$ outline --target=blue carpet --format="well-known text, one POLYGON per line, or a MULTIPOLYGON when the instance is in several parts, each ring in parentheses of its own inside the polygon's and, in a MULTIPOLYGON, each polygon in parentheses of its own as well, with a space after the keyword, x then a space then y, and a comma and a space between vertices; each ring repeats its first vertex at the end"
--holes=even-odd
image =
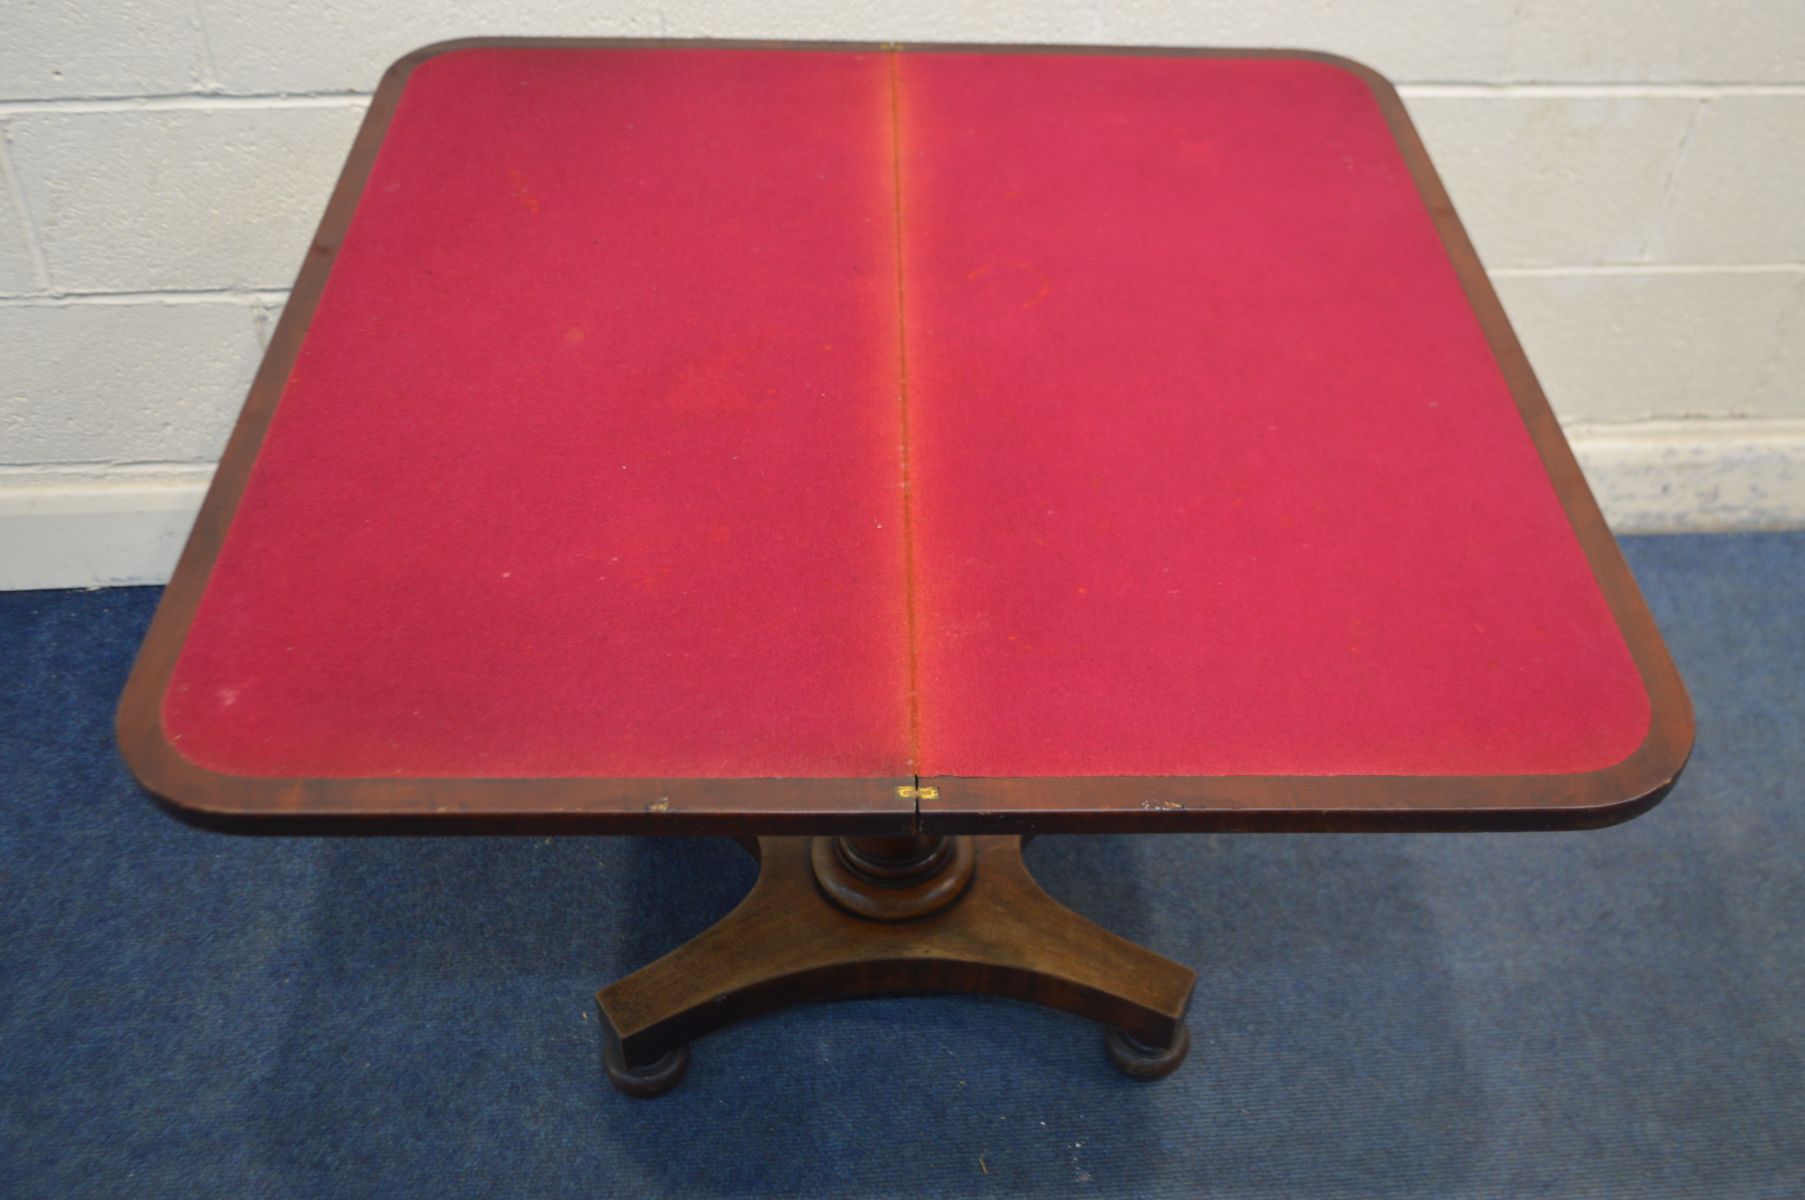
POLYGON ((1545 835, 1042 838, 1028 856, 1048 889, 1081 911, 1200 970, 1192 1062, 1167 1082, 1139 1086, 1115 1076, 1085 1022, 1005 1002, 946 999, 865 1001, 794 1010, 698 1042, 688 1082, 651 1104, 617 1097, 600 1075, 592 990, 691 936, 728 909, 753 878, 750 860, 726 841, 611 839, 252 839, 195 831, 162 814, 137 789, 112 748, 111 710, 157 596, 153 589, 0 594, 0 1196, 13 1197, 984 1195, 1745 1197, 1805 1196, 1805 838, 1797 796, 1805 773, 1805 534, 1634 539, 1625 546, 1696 698, 1701 740, 1686 778, 1652 814, 1610 831, 1545 835))

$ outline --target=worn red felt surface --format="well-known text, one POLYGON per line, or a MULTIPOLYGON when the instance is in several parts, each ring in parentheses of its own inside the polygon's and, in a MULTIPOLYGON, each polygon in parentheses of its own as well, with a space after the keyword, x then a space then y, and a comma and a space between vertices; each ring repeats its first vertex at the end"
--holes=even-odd
POLYGON ((1627 757, 1648 731, 1648 698, 1369 87, 1350 71, 1315 61, 935 55, 902 59, 905 259, 924 775, 1541 773, 1599 768, 1627 757))
POLYGON ((1649 725, 1645 692, 1370 91, 1356 75, 1313 61, 1042 55, 616 50, 475 50, 430 60, 412 76, 178 663, 163 711, 174 744, 205 767, 251 776, 709 776, 1542 773, 1595 769, 1626 757, 1649 725))
POLYGON ((631 51, 586 53, 481 50, 431 59, 412 74, 178 663, 163 714, 175 746, 203 765, 240 774, 324 776, 876 776, 906 773, 907 680, 889 74, 883 55, 631 51))

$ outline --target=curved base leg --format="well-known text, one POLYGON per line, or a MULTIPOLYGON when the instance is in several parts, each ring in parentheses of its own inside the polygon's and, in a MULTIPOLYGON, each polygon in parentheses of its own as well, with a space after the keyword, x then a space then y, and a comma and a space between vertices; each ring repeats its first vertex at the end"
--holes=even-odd
POLYGON ((1028 874, 1017 837, 972 838, 975 863, 969 888, 955 902, 927 916, 898 922, 862 919, 831 902, 816 881, 809 838, 759 838, 760 874, 751 892, 728 916, 682 947, 597 993, 611 1080, 630 1094, 659 1094, 680 1080, 683 1066, 669 1067, 671 1055, 715 1028, 777 1007, 843 997, 887 994, 972 993, 1008 997, 1075 1013, 1111 1027, 1111 1060, 1134 1078, 1155 1079, 1177 1068, 1189 1046, 1183 1018, 1195 980, 1195 972, 1100 928, 1052 899, 1028 874))

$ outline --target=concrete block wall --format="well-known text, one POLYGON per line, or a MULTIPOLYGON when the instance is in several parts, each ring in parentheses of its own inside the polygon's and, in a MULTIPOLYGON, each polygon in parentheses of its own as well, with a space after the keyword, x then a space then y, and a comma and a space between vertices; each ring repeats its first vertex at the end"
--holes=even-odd
POLYGON ((481 33, 1296 46, 1331 50, 1367 61, 1398 82, 1610 516, 1620 529, 1747 528, 1805 523, 1805 5, 1796 0, 1520 0, 1317 0, 1255 5, 1236 0, 1084 0, 921 3, 679 0, 634 5, 546 0, 475 6, 448 0, 89 0, 10 0, 0 18, 0 587, 58 586, 161 579, 169 569, 371 90, 388 62, 421 43, 481 33))

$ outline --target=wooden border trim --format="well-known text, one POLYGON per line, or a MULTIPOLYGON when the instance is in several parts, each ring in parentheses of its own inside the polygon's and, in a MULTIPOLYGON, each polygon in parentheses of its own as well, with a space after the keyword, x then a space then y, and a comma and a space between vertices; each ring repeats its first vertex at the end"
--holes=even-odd
POLYGON ((209 827, 268 833, 401 833, 834 834, 1102 832, 1582 828, 1613 823, 1651 808, 1671 786, 1689 755, 1695 730, 1690 703, 1650 615, 1393 86, 1370 68, 1336 56, 1306 51, 1139 47, 648 39, 474 38, 437 43, 405 55, 387 70, 372 99, 178 565, 159 606, 122 698, 115 730, 133 774, 177 816, 209 827), (678 49, 1094 54, 1179 57, 1297 58, 1323 62, 1357 74, 1369 85, 1382 108, 1646 686, 1653 706, 1649 737, 1626 761, 1601 771, 1562 776, 763 779, 265 779, 218 774, 184 757, 170 742, 161 723, 161 699, 276 407, 409 75, 431 57, 476 48, 678 49))

